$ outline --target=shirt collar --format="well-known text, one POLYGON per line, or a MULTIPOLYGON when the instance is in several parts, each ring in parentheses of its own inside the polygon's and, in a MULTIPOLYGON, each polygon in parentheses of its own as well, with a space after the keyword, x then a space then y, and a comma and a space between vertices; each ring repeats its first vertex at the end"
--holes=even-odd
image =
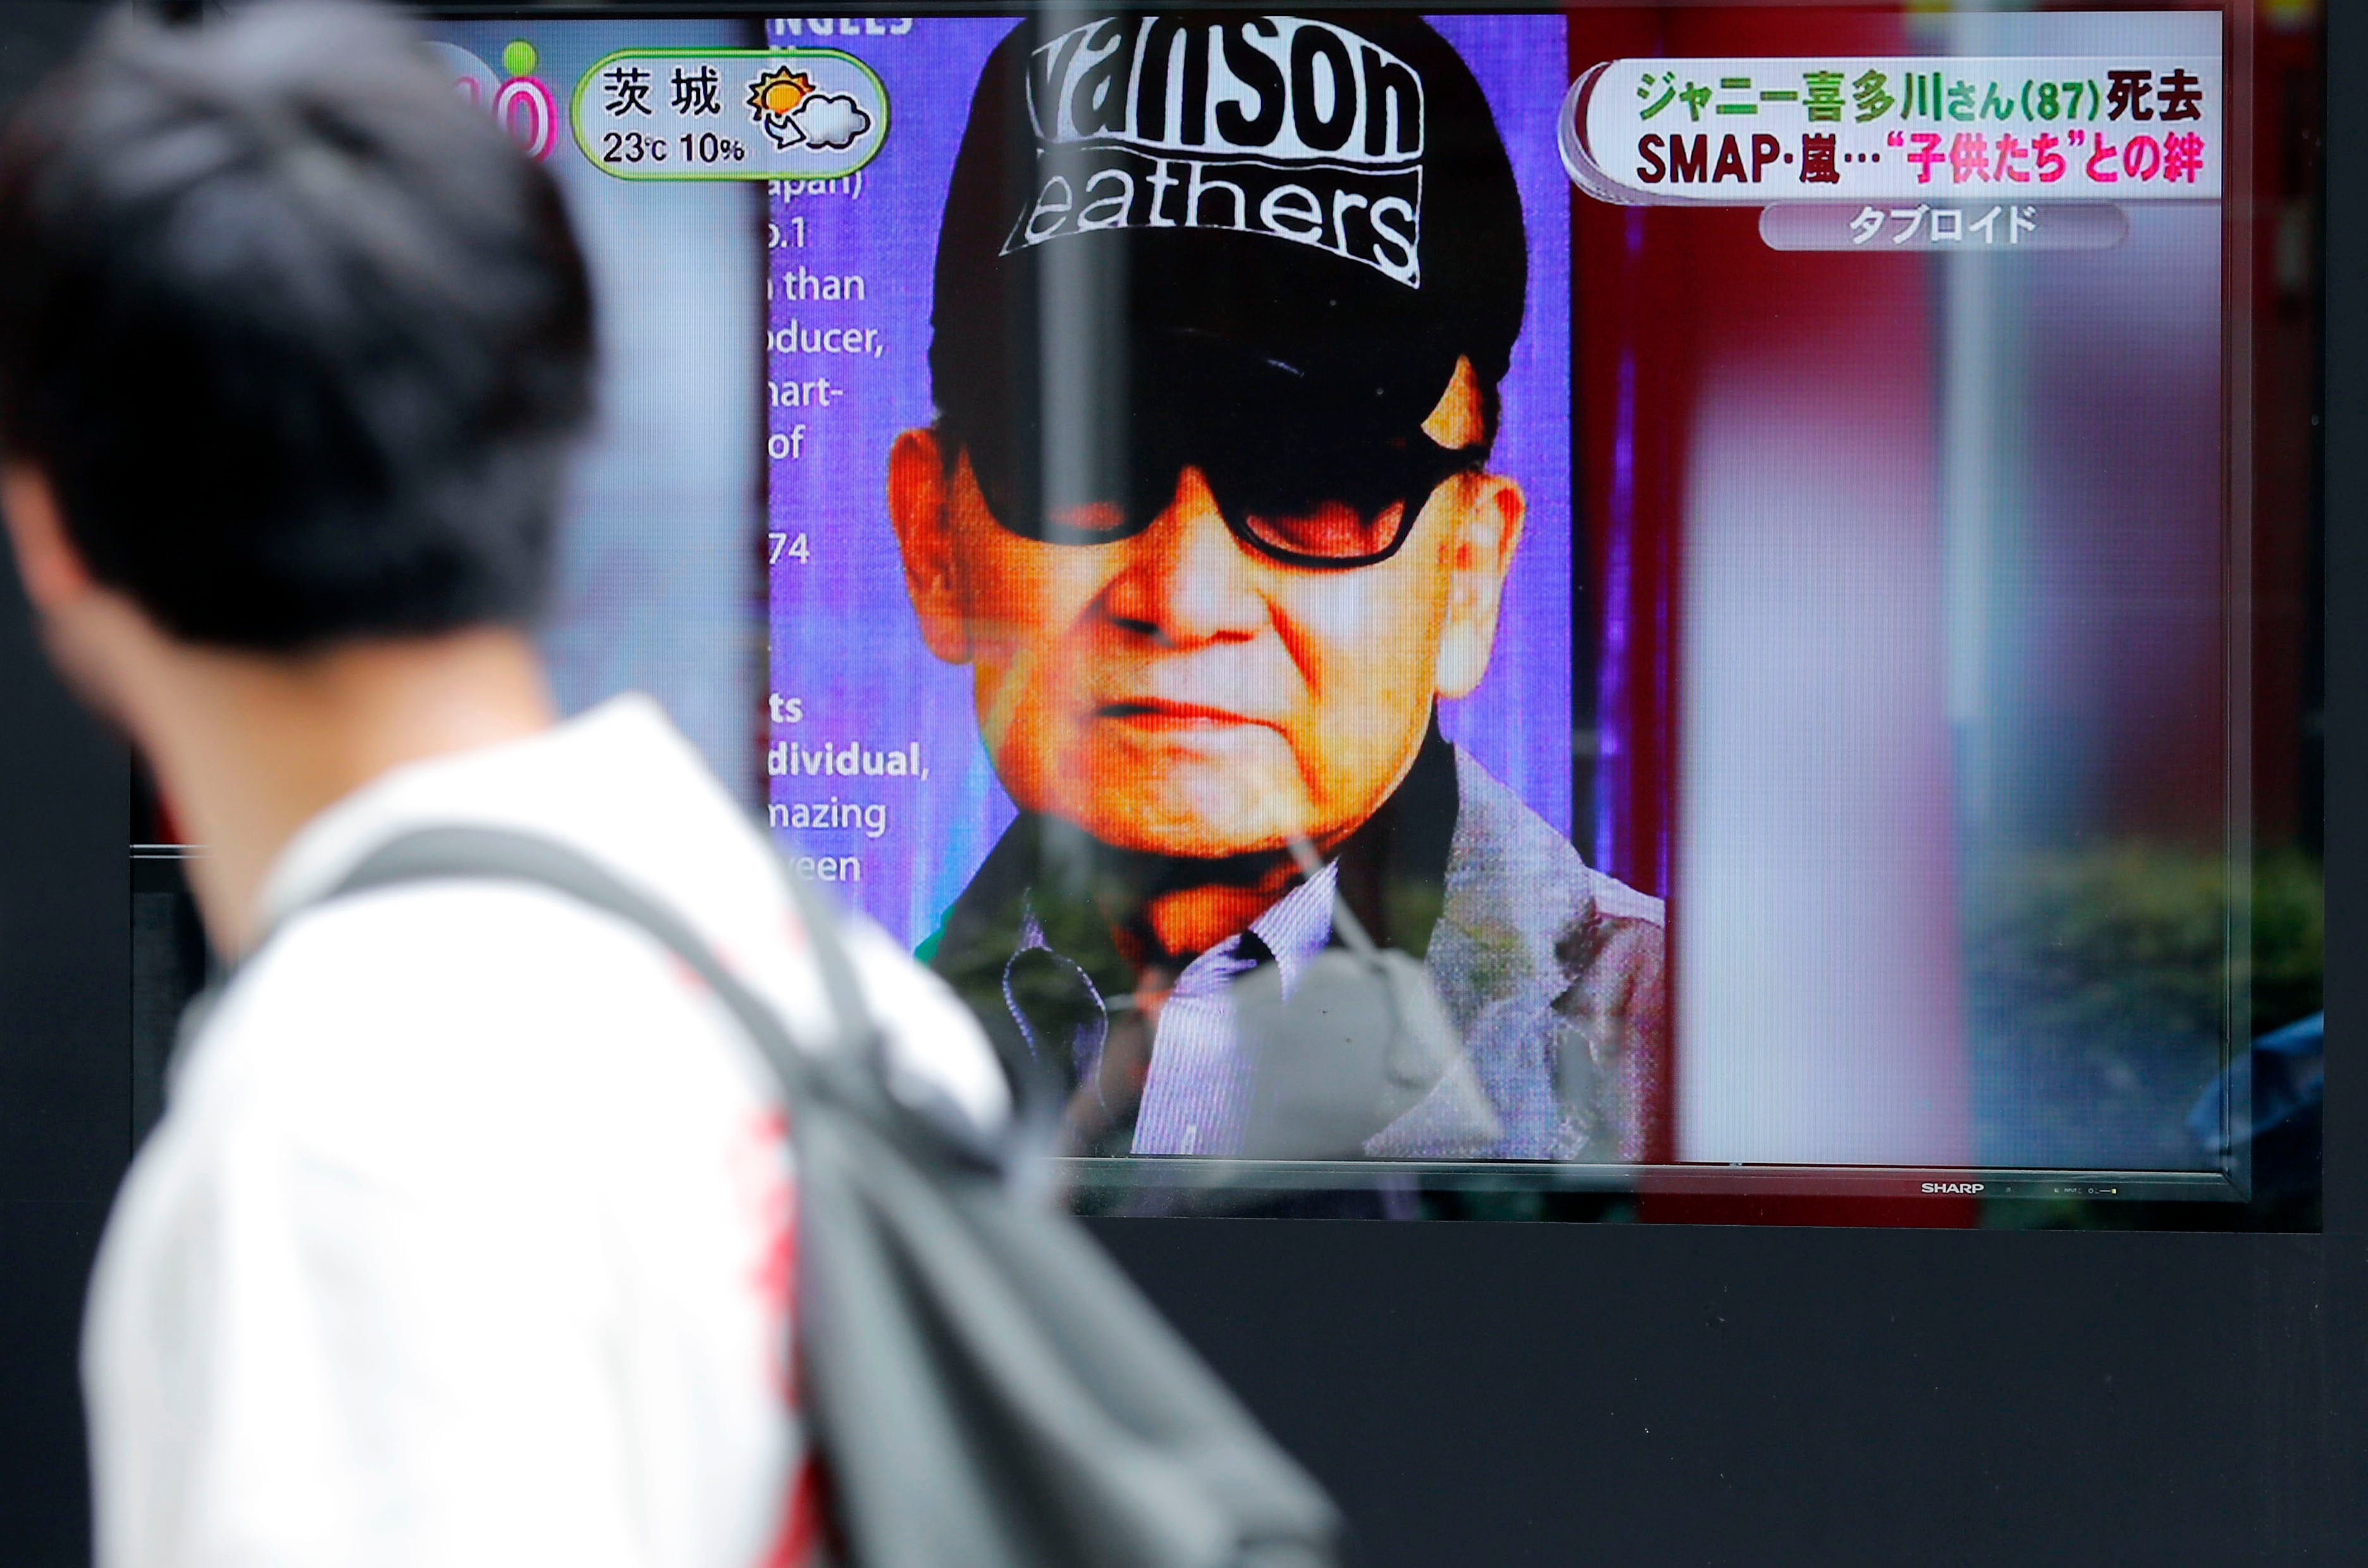
MULTIPOLYGON (((1178 978, 1177 989, 1190 990, 1195 981, 1212 976, 1225 978, 1271 959, 1279 967, 1285 994, 1294 988, 1304 967, 1331 942, 1338 877, 1337 863, 1326 863, 1315 877, 1304 881, 1269 908, 1247 929, 1191 960, 1178 978)), ((1022 915, 1018 950, 1053 949, 1031 905, 1022 915)))
MULTIPOLYGON (((1314 877, 1304 881, 1255 920, 1245 936, 1257 937, 1277 964, 1285 995, 1294 989, 1304 968, 1330 943, 1334 927, 1333 913, 1338 883, 1338 862, 1328 862, 1314 877)), ((1230 946, 1238 949, 1246 938, 1237 937, 1230 946)))

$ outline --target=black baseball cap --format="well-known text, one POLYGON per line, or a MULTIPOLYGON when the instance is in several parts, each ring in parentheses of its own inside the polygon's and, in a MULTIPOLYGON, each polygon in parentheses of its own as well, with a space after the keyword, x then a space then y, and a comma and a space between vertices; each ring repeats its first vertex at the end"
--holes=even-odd
POLYGON ((1157 481, 1216 450, 1262 449, 1271 469, 1412 440, 1464 356, 1488 390, 1504 376, 1525 307, 1526 246, 1518 187, 1493 115, 1467 65, 1432 28, 1407 15, 1328 12, 1314 17, 1204 11, 1034 19, 999 44, 982 72, 949 190, 936 262, 931 373, 939 416, 962 444, 1050 472, 1053 490, 1110 491, 1133 479, 1157 481))

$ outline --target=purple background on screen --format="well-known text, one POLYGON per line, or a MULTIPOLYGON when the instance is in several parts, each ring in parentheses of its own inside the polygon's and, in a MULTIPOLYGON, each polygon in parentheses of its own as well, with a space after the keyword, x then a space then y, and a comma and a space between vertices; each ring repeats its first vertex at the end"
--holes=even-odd
MULTIPOLYGON (((918 745, 927 778, 771 776, 768 798, 777 807, 884 804, 887 828, 875 839, 858 827, 787 829, 807 855, 860 861, 860 877, 840 891, 907 944, 928 937, 1014 813, 978 741, 968 670, 939 664, 920 642, 885 506, 885 459, 896 434, 932 418, 928 367, 931 274, 943 196, 981 63, 1014 24, 1008 19, 920 18, 904 35, 814 36, 817 23, 767 23, 768 46, 843 48, 875 69, 889 92, 893 126, 880 158, 845 188, 771 196, 771 215, 784 243, 773 250, 767 374, 776 388, 844 389, 827 403, 768 406, 775 452, 767 461, 769 528, 806 540, 812 558, 776 565, 770 586, 771 691, 803 705, 802 722, 767 725, 768 748, 785 742, 803 756, 856 745, 877 752, 918 745), (848 326, 878 332, 879 357, 784 352, 779 335, 794 323, 802 333, 848 326), (779 280, 802 265, 809 274, 862 278, 862 301, 787 300, 779 280)), ((1495 467, 1520 481, 1530 501, 1526 535, 1513 568, 1489 676, 1469 699, 1444 706, 1442 725, 1563 833, 1572 828, 1568 196, 1554 138, 1565 78, 1563 21, 1557 17, 1437 18, 1486 91, 1512 156, 1525 207, 1531 274, 1527 319, 1506 382, 1495 467)))

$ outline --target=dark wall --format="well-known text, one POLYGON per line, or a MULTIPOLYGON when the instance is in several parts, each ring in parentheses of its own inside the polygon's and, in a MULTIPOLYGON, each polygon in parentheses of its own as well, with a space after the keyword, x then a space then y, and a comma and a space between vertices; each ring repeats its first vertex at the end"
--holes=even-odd
POLYGON ((2368 1562, 2368 1470, 2361 1434, 2368 1407, 2368 1260, 2359 1241, 2293 1237, 1605 1226, 1180 1221, 1103 1226, 1102 1237, 1348 1509, 1369 1565, 2260 1563, 2368 1562))
MULTIPOLYGON (((11 565, 0 559, 0 1561, 39 1568, 88 1561, 85 1465, 74 1356, 83 1289, 106 1209, 130 1152, 128 778, 124 750, 76 707, 41 662, 11 565)), ((0 108, 7 107, 81 36, 99 8, 72 0, 8 0, 0 6, 0 108)))

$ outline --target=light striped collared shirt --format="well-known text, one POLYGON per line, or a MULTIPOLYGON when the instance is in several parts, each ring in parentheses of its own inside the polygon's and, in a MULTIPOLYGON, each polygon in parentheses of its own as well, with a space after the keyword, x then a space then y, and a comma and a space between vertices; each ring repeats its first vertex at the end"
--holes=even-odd
POLYGON ((1231 988, 1234 980, 1270 959, 1278 965, 1285 996, 1294 988, 1301 973, 1331 938, 1338 872, 1334 862, 1267 910, 1247 930, 1193 960, 1181 972, 1158 1014, 1155 1042, 1132 1145, 1134 1153, 1232 1155, 1240 1150, 1247 1119, 1251 1065, 1239 1041, 1231 988))

